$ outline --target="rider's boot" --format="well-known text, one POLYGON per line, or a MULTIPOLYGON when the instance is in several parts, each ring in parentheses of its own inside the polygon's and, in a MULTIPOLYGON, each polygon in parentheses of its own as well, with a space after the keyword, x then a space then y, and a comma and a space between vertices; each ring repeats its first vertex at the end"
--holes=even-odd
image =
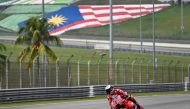
POLYGON ((137 102, 135 104, 137 105, 137 109, 142 109, 142 105, 141 107, 137 102))
POLYGON ((143 109, 142 106, 140 106, 138 102, 137 102, 133 96, 131 96, 127 99, 129 100, 136 104, 137 105, 137 109, 143 109))

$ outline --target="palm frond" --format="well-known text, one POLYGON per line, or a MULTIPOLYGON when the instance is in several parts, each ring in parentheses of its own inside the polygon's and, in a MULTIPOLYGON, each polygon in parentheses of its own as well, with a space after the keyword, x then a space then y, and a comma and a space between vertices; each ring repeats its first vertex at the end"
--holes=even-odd
POLYGON ((30 56, 29 63, 29 67, 30 67, 32 63, 35 58, 35 57, 39 56, 38 51, 38 49, 33 48, 30 56))
POLYGON ((50 57, 54 62, 57 58, 57 56, 55 54, 48 46, 41 43, 39 49, 39 51, 40 55, 44 55, 50 57))
POLYGON ((19 54, 18 59, 19 60, 23 60, 29 55, 31 50, 29 46, 27 47, 19 54))
POLYGON ((45 38, 46 41, 55 43, 57 46, 62 46, 62 42, 59 37, 55 36, 50 36, 45 38))
MULTIPOLYGON (((6 46, 4 44, 0 43, 0 51, 5 51, 6 50, 6 46)), ((0 54, 0 59, 4 61, 5 61, 7 56, 3 54, 0 54)))
POLYGON ((30 45, 31 43, 31 37, 27 35, 19 35, 15 41, 14 45, 15 43, 15 45, 20 44, 26 44, 30 45))
POLYGON ((56 61, 57 57, 53 51, 47 46, 45 46, 46 51, 45 49, 46 53, 46 55, 52 59, 54 61, 56 61))
POLYGON ((6 57, 8 56, 1 54, 0 55, 0 59, 6 60, 6 57))
POLYGON ((24 26, 20 27, 17 33, 18 34, 23 34, 25 32, 26 28, 27 27, 24 26))
POLYGON ((35 30, 33 34, 32 41, 33 44, 38 43, 36 42, 41 40, 41 35, 39 30, 35 30))

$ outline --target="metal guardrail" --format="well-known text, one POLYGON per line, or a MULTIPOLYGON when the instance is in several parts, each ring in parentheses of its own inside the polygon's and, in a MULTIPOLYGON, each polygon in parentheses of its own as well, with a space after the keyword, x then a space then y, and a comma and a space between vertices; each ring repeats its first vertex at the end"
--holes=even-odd
POLYGON ((89 87, 72 87, 68 88, 39 88, 19 89, 14 89, 4 90, 0 90, 0 103, 17 102, 27 101, 44 100, 53 100, 73 98, 81 98, 88 97, 89 95, 89 87))
POLYGON ((187 83, 187 90, 190 90, 190 83, 187 83))
MULTIPOLYGON (((128 91, 130 93, 137 93, 152 92, 160 92, 175 91, 183 91, 184 89, 184 84, 180 83, 167 83, 165 84, 132 84, 118 85, 114 86, 117 88, 121 88, 120 89, 128 91)), ((101 95, 105 94, 104 89, 105 86, 94 86, 94 95, 101 95)), ((190 90, 190 87, 189 88, 190 90)))
MULTIPOLYGON (((0 90, 0 103, 19 102, 27 101, 44 100, 53 100, 73 98, 81 98, 92 97, 98 95, 105 95, 105 93, 104 89, 105 85, 93 86, 73 87, 67 87, 49 88, 36 88, 18 89, 10 89, 4 90, 6 89, 0 90)), ((116 88, 120 88, 129 92, 130 93, 150 92, 178 91, 184 91, 184 89, 185 85, 182 83, 167 83, 165 84, 135 84, 115 85, 116 88)), ((190 83, 188 83, 188 90, 190 90, 190 83)))

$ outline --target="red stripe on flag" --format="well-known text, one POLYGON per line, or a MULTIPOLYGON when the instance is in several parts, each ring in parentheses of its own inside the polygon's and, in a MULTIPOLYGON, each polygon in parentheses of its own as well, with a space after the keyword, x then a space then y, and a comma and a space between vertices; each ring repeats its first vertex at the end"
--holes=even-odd
MULTIPOLYGON (((108 13, 100 14, 96 14, 92 12, 87 12, 89 13, 82 13, 83 16, 92 15, 94 15, 96 17, 103 17, 111 15, 108 13)), ((129 13, 125 12, 116 12, 112 14, 113 16, 124 15, 129 15, 129 13)))

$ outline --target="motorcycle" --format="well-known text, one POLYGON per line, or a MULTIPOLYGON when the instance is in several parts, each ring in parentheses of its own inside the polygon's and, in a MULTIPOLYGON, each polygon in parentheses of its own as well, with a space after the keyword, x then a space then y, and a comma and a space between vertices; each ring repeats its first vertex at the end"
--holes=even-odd
POLYGON ((122 98, 120 95, 112 95, 113 101, 112 99, 111 105, 111 109, 145 109, 141 106, 139 107, 141 108, 138 108, 136 104, 131 101, 127 99, 122 98))

